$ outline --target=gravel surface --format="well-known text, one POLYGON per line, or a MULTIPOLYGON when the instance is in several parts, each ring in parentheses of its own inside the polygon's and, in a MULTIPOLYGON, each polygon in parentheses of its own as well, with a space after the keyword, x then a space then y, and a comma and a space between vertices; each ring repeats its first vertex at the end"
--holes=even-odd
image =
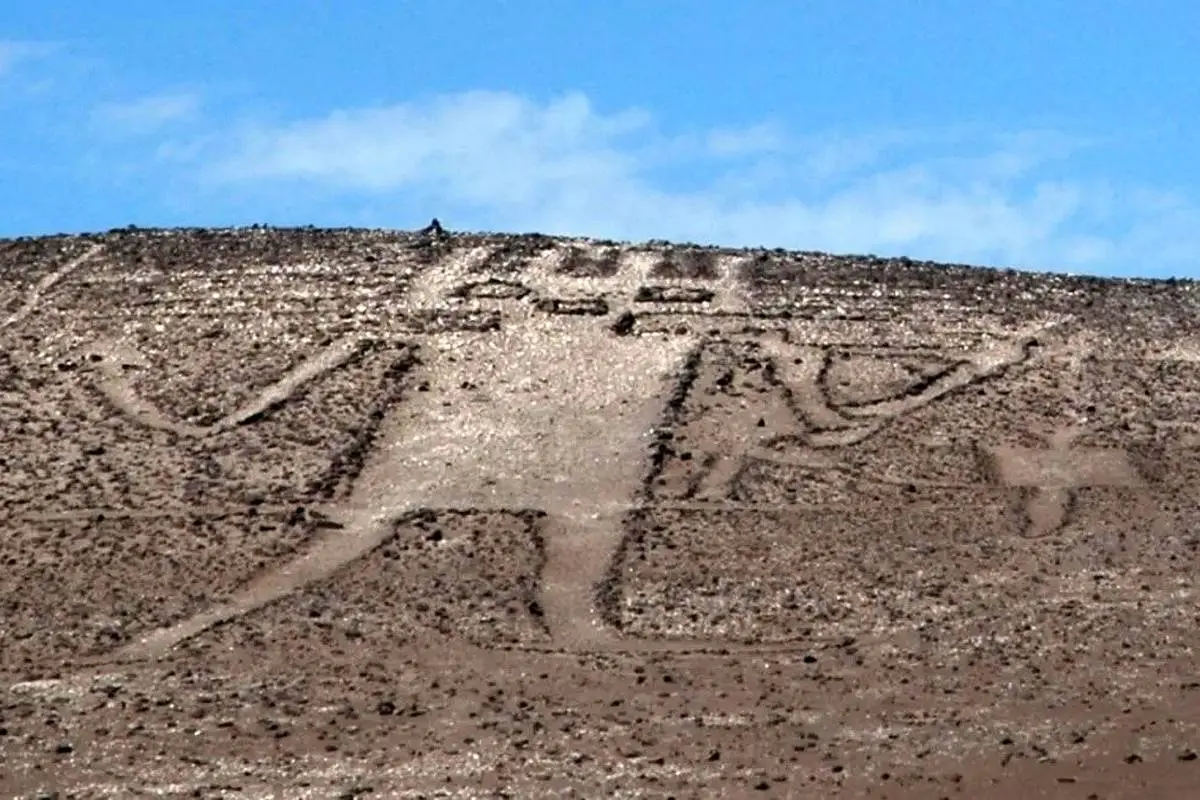
POLYGON ((0 795, 16 797, 506 797, 1189 798, 1200 784, 1200 676, 1195 669, 1200 461, 1200 291, 1190 282, 1116 281, 828 254, 440 232, 249 228, 155 231, 0 241, 0 795))

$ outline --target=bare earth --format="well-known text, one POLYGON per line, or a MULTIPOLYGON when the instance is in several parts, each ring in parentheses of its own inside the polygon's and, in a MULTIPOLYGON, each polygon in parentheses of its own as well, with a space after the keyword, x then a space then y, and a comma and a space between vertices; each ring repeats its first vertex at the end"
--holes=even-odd
POLYGON ((114 232, 105 235, 0 241, 0 793, 5 797, 514 797, 1179 798, 1200 796, 1200 604, 1194 592, 1200 557, 1200 291, 1191 283, 1103 281, 859 257, 492 235, 248 229, 114 232))

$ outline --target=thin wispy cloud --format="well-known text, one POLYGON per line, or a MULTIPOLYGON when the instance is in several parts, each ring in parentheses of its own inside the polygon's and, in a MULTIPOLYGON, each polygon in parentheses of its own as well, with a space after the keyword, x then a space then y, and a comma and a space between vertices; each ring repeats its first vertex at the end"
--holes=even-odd
POLYGON ((720 157, 732 157, 763 154, 784 151, 787 147, 787 135, 777 126, 765 123, 742 129, 718 129, 706 132, 705 137, 707 149, 712 155, 720 157))
POLYGON ((6 40, 0 40, 0 78, 4 78, 8 74, 14 71, 20 64, 49 56, 55 51, 56 46, 50 43, 6 40))
POLYGON ((159 131, 166 126, 195 119, 200 112, 201 100, 197 93, 184 91, 155 94, 124 101, 106 103, 95 108, 92 115, 93 124, 98 130, 111 135, 143 135, 159 131))

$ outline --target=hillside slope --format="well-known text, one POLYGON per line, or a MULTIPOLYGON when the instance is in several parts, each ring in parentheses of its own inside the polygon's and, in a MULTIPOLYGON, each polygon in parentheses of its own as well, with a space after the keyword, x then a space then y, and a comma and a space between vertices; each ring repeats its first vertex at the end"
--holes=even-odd
POLYGON ((1105 797, 1184 797, 1200 780, 1200 683, 1196 677, 1198 525, 1193 469, 1200 472, 1200 290, 1190 282, 1114 281, 869 258, 518 236, 258 228, 138 232, 0 241, 0 794, 127 797, 134 788, 181 796, 538 796, 1105 797))

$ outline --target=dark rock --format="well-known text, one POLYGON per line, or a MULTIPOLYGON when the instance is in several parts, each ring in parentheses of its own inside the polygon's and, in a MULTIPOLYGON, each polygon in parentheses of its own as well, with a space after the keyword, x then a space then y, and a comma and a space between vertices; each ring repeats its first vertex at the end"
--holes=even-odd
POLYGON ((438 219, 435 216, 430 223, 419 231, 419 235, 426 236, 431 236, 435 238, 439 238, 445 235, 446 232, 438 219))
POLYGON ((583 298, 540 298, 534 306, 540 311, 547 314, 604 316, 610 311, 607 301, 602 297, 585 297, 583 298))
POLYGON ((649 285, 639 287, 634 297, 634 302, 645 303, 709 303, 715 296, 714 291, 705 287, 687 286, 670 286, 649 285))
POLYGON ((631 333, 636 323, 636 316, 630 311, 627 310, 620 313, 611 325, 611 329, 617 336, 624 336, 631 333))

